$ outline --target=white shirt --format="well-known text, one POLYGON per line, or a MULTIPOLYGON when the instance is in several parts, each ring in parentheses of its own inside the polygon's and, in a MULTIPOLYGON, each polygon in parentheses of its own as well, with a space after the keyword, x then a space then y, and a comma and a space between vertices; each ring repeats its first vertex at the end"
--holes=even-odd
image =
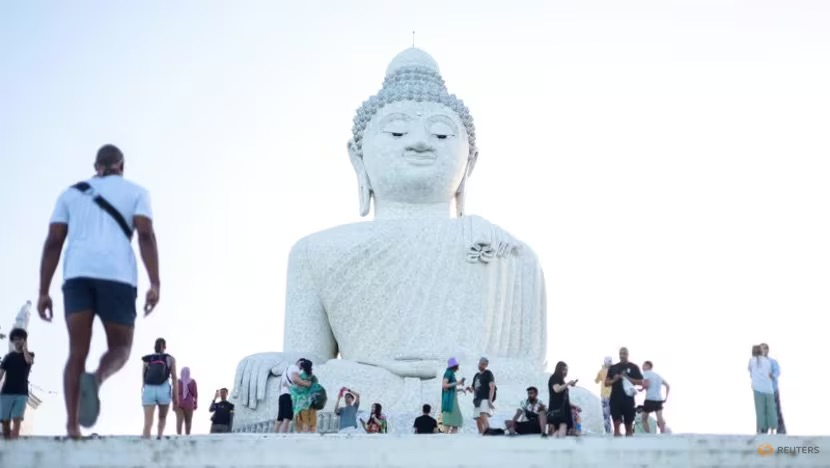
POLYGON ((537 398, 536 402, 532 404, 528 399, 524 400, 520 403, 521 415, 518 422, 525 422, 529 420, 526 415, 526 411, 529 411, 533 413, 539 413, 543 403, 537 398))
POLYGON ((773 380, 770 376, 772 369, 771 363, 769 359, 762 356, 750 358, 748 368, 750 373, 753 390, 763 393, 773 394, 774 392, 773 380))
POLYGON ((655 401, 663 401, 662 392, 663 380, 660 375, 653 371, 649 370, 650 371, 643 371, 643 380, 647 380, 650 384, 646 390, 646 400, 655 401))
POLYGON ((291 381, 291 376, 295 373, 301 373, 299 368, 295 363, 287 368, 283 374, 281 381, 280 390, 280 395, 286 394, 290 394, 290 388, 294 385, 291 381))
POLYGON ((50 223, 68 224, 68 239, 63 262, 64 280, 82 277, 115 281, 128 284, 137 287, 137 270, 136 259, 130 242, 116 221, 92 200, 95 194, 100 195, 119 211, 129 226, 133 228, 134 216, 152 217, 149 194, 144 188, 119 176, 112 175, 104 177, 94 177, 86 181, 92 188, 85 193, 73 188, 66 189, 58 199, 50 223))

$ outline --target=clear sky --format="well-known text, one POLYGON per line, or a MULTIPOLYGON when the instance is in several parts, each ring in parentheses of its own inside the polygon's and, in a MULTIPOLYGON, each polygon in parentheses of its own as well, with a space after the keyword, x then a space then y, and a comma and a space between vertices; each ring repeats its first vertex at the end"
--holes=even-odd
MULTIPOLYGON (((468 212, 483 215, 533 246, 546 272, 549 312, 549 367, 559 360, 569 362, 571 375, 590 388, 604 356, 627 344, 636 363, 649 359, 673 387, 665 415, 674 432, 753 433, 753 400, 746 368, 752 343, 766 341, 782 365, 781 398, 791 434, 827 434, 822 393, 830 383, 820 358, 826 337, 830 293, 830 111, 830 3, 822 1, 478 1, 143 1, 28 2, 0 2, 0 323, 6 333, 21 303, 36 300, 40 251, 54 201, 63 188, 91 175, 95 150, 104 143, 115 143, 125 151, 127 175, 151 190, 161 255, 162 301, 150 319, 138 319, 131 362, 103 388, 99 434, 140 434, 140 359, 162 335, 181 365, 189 365, 204 397, 232 382, 237 361, 251 353, 281 350, 286 264, 290 245, 308 233, 359 219, 356 180, 345 151, 355 109, 380 87, 387 62, 410 43, 416 29, 416 44, 437 59, 449 89, 468 104, 475 119, 481 156, 468 186, 468 212)), ((58 272, 52 291, 58 319, 53 325, 32 318, 29 347, 38 354, 31 381, 58 394, 46 395, 34 421, 37 434, 56 434, 65 430, 60 378, 67 348, 58 272)), ((98 324, 88 365, 94 367, 106 341, 98 324)), ((195 417, 195 432, 207 432, 209 422, 205 403, 195 417)), ((140 296, 148 285, 142 268, 140 296)))

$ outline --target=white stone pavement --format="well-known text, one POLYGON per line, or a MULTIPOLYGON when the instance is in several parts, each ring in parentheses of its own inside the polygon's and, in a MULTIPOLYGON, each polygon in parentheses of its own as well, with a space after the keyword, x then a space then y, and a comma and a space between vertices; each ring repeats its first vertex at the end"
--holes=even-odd
POLYGON ((610 467, 618 468, 637 467, 733 467, 737 468, 830 467, 830 437, 677 435, 667 436, 643 436, 625 439, 616 439, 601 436, 552 440, 535 436, 513 437, 488 437, 461 435, 362 435, 352 436, 330 435, 287 435, 228 434, 170 438, 162 440, 145 440, 135 437, 108 437, 77 442, 45 437, 33 437, 11 442, 0 441, 0 467, 18 468, 35 467, 378 467, 610 467), (760 455, 759 449, 764 443, 774 447, 811 447, 813 453, 760 455))

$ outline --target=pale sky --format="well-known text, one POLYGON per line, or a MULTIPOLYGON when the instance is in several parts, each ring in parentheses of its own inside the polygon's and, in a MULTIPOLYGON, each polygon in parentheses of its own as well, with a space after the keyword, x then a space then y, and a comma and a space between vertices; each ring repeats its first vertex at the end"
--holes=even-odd
MULTIPOLYGON (((673 387, 665 415, 674 432, 753 434, 753 400, 747 368, 751 345, 765 340, 782 366, 781 399, 790 434, 827 434, 822 393, 830 381, 820 362, 821 343, 826 341, 830 274, 830 111, 830 3, 822 1, 452 1, 242 1, 47 2, 31 0, 0 3, 0 326, 7 332, 21 303, 37 299, 40 252, 55 199, 64 188, 91 175, 95 151, 104 143, 118 144, 126 155, 126 175, 151 191, 161 256, 162 300, 152 316, 137 321, 134 351, 129 364, 102 388, 102 414, 94 431, 103 434, 140 434, 140 359, 162 335, 180 364, 190 366, 203 396, 193 432, 208 431, 207 401, 217 387, 232 387, 236 363, 248 354, 281 350, 287 255, 295 240, 318 230, 359 220, 356 181, 345 150, 356 108, 380 88, 388 61, 411 44, 411 31, 416 29, 416 44, 436 58, 449 89, 467 103, 476 122, 480 157, 468 187, 468 213, 483 215, 529 244, 539 254, 546 275, 549 313, 548 365, 564 359, 572 376, 596 392, 593 379, 604 357, 627 345, 636 364, 648 359, 673 387)), ((57 321, 50 325, 32 317, 29 346, 37 355, 30 381, 57 394, 46 396, 34 419, 36 434, 63 434, 65 417, 60 381, 67 350, 58 270, 52 289, 57 321)), ((106 343, 99 323, 88 363, 93 369, 106 343)), ((147 278, 142 266, 139 296, 146 292, 147 278)))

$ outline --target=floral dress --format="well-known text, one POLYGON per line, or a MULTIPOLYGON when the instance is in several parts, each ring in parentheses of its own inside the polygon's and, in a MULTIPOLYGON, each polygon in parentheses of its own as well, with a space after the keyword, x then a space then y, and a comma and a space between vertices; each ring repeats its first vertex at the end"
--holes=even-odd
POLYGON ((369 422, 365 424, 365 429, 367 433, 387 433, 387 420, 385 415, 381 414, 380 418, 376 417, 370 417, 369 422))
MULTIPOLYGON (((311 387, 305 387, 298 385, 292 385, 290 389, 290 393, 292 401, 294 414, 298 414, 302 411, 310 409, 311 403, 311 387)), ((311 380, 310 376, 303 371, 300 375, 300 379, 307 381, 311 380)))
POLYGON ((442 379, 447 379, 448 383, 452 385, 450 388, 442 389, 442 413, 441 417, 443 425, 449 427, 462 427, 463 423, 463 419, 459 406, 456 386, 457 382, 454 370, 447 369, 442 379))

